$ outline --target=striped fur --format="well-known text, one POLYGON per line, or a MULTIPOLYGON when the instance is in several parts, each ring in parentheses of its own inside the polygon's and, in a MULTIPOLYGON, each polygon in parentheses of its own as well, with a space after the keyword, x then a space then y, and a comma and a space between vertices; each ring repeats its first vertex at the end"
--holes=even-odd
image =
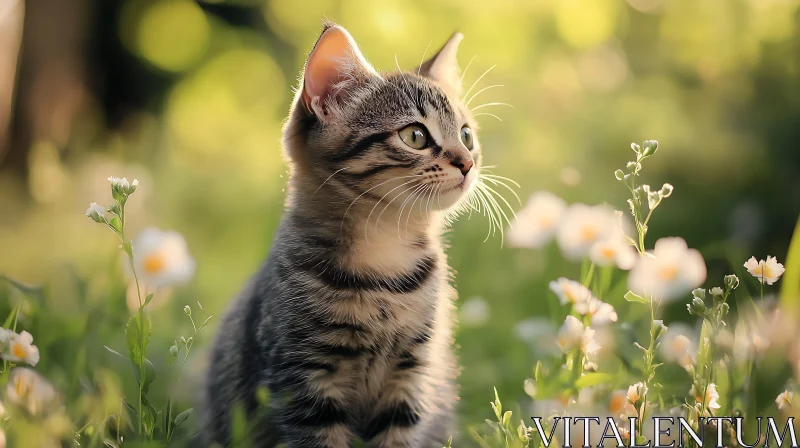
POLYGON ((452 350, 453 304, 455 293, 441 239, 445 218, 459 208, 474 182, 480 162, 480 147, 476 136, 471 152, 460 141, 461 126, 476 127, 466 107, 425 70, 381 75, 357 73, 337 93, 346 93, 326 104, 307 107, 300 88, 284 132, 284 145, 291 169, 286 210, 268 258, 226 313, 211 352, 202 425, 205 444, 231 445, 231 422, 235 407, 240 407, 252 430, 250 436, 255 446, 271 447, 284 442, 290 447, 349 447, 356 439, 378 447, 441 447, 454 432, 453 413, 457 398, 457 367, 452 350), (422 151, 409 148, 400 139, 397 131, 412 123, 422 123, 430 133, 430 146, 422 151), (259 386, 268 389, 271 398, 264 409, 256 398, 259 386), (465 161, 474 162, 474 168, 464 176, 457 166, 465 161), (314 112, 323 106, 329 114, 324 121, 314 112))

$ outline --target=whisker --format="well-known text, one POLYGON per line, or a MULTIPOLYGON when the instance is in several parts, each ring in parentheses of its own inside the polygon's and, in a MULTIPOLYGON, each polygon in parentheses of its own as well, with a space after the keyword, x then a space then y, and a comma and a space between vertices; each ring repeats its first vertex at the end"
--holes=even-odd
POLYGON ((470 106, 468 105, 481 93, 496 87, 502 87, 505 85, 496 84, 498 85, 491 85, 483 88, 478 91, 469 98, 465 103, 466 106, 470 106))
POLYGON ((472 116, 476 117, 484 115, 490 116, 496 118, 497 120, 502 122, 502 119, 500 118, 496 115, 489 113, 483 112, 481 113, 475 114, 472 116))
POLYGON ((374 189, 379 187, 384 184, 394 180, 397 180, 414 177, 419 176, 415 174, 416 175, 402 176, 388 179, 370 188, 362 193, 353 200, 347 208, 343 214, 342 221, 340 226, 340 230, 342 230, 346 216, 350 209, 360 198, 374 189))
MULTIPOLYGON (((502 181, 488 177, 484 176, 486 181, 490 182, 494 185, 498 185, 503 187, 510 191, 515 197, 520 205, 521 206, 522 206, 522 202, 518 195, 515 191, 502 181)), ((519 187, 519 185, 516 186, 519 187)))
POLYGON ((510 178, 493 174, 491 172, 488 174, 481 173, 481 176, 490 178, 504 180, 510 182, 516 186, 516 187, 521 188, 521 187, 517 182, 510 178))
POLYGON ((469 61, 462 72, 461 77, 462 83, 465 76, 473 61, 475 60, 476 56, 477 55, 473 55, 473 56, 469 61))
MULTIPOLYGON (((372 214, 376 208, 382 201, 383 199, 394 191, 410 183, 417 181, 417 179, 412 179, 401 184, 395 187, 381 197, 376 203, 371 210, 367 217, 365 224, 365 240, 369 239, 367 234, 368 232, 369 221, 372 214)), ((377 222, 376 225, 377 227, 377 222)))
POLYGON ((488 103, 485 103, 475 107, 470 110, 473 111, 486 107, 495 106, 507 106, 513 108, 514 108, 514 106, 510 104, 501 102, 492 102, 488 103))
MULTIPOLYGON (((409 208, 406 220, 405 227, 405 231, 406 237, 408 234, 408 224, 413 211, 413 208, 419 198, 420 199, 424 194, 427 190, 431 189, 431 185, 425 185, 424 188, 414 193, 414 198, 409 208)), ((402 217, 402 211, 398 220, 398 225, 397 229, 399 236, 400 228, 400 220, 402 217)))
POLYGON ((312 197, 315 196, 316 193, 335 175, 340 172, 346 169, 348 167, 344 167, 336 171, 329 176, 325 180, 315 191, 312 195, 312 197))
POLYGON ((464 95, 464 97, 468 97, 473 88, 476 86, 479 81, 489 73, 492 69, 496 67, 496 64, 487 69, 482 75, 479 76, 468 90, 464 95))
POLYGON ((418 76, 420 75, 421 67, 424 62, 426 54, 429 48, 432 41, 429 41, 429 42, 426 46, 422 56, 420 60, 420 63, 417 70, 417 74, 418 76))
MULTIPOLYGON (((401 238, 400 231, 400 223, 405 208, 409 201, 419 192, 425 190, 426 184, 422 183, 415 186, 411 192, 402 203, 397 216, 397 228, 398 238, 401 238)), ((411 210, 409 210, 409 215, 411 214, 411 210)))

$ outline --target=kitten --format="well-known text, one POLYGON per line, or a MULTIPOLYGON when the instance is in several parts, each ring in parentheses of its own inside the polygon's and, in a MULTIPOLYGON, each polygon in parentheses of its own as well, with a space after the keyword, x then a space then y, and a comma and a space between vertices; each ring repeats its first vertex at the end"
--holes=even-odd
POLYGON ((327 23, 310 55, 284 131, 284 146, 291 168, 287 206, 267 261, 247 285, 224 317, 211 353, 202 432, 208 444, 230 445, 233 410, 239 405, 255 433, 250 442, 257 446, 347 447, 359 439, 374 447, 441 447, 454 432, 453 415, 457 397, 457 367, 452 349, 453 303, 455 292, 450 285, 451 273, 439 238, 447 219, 465 205, 465 199, 477 181, 481 152, 472 115, 460 98, 461 80, 455 52, 463 36, 456 32, 435 56, 411 72, 377 73, 364 58, 350 34, 344 28, 327 23), (256 393, 261 386, 270 392, 266 409, 261 409, 256 393))

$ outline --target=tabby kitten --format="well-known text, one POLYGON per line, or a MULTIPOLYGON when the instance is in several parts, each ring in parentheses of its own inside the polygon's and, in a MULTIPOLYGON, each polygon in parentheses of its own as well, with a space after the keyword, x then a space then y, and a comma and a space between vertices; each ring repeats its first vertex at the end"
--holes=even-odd
POLYGON ((231 420, 238 405, 256 434, 251 440, 256 446, 323 447, 350 447, 357 439, 378 447, 441 447, 454 432, 453 414, 457 396, 457 368, 452 350, 453 302, 455 295, 440 237, 446 220, 461 207, 477 180, 481 152, 472 115, 461 100, 461 80, 455 52, 463 36, 455 33, 435 56, 411 72, 378 73, 364 58, 350 34, 341 27, 328 23, 311 52, 284 131, 284 146, 291 168, 287 206, 268 259, 226 313, 212 350, 206 388, 205 416, 202 430, 207 444, 231 445, 231 420), (269 405, 261 409, 257 391, 262 387, 269 391, 269 405))

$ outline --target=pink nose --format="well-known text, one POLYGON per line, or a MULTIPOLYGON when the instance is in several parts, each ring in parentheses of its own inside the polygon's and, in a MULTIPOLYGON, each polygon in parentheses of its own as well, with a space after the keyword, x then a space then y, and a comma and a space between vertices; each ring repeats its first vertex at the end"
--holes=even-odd
POLYGON ((469 159, 470 160, 465 160, 460 157, 457 157, 450 163, 461 171, 462 175, 466 176, 474 164, 473 160, 469 159))

